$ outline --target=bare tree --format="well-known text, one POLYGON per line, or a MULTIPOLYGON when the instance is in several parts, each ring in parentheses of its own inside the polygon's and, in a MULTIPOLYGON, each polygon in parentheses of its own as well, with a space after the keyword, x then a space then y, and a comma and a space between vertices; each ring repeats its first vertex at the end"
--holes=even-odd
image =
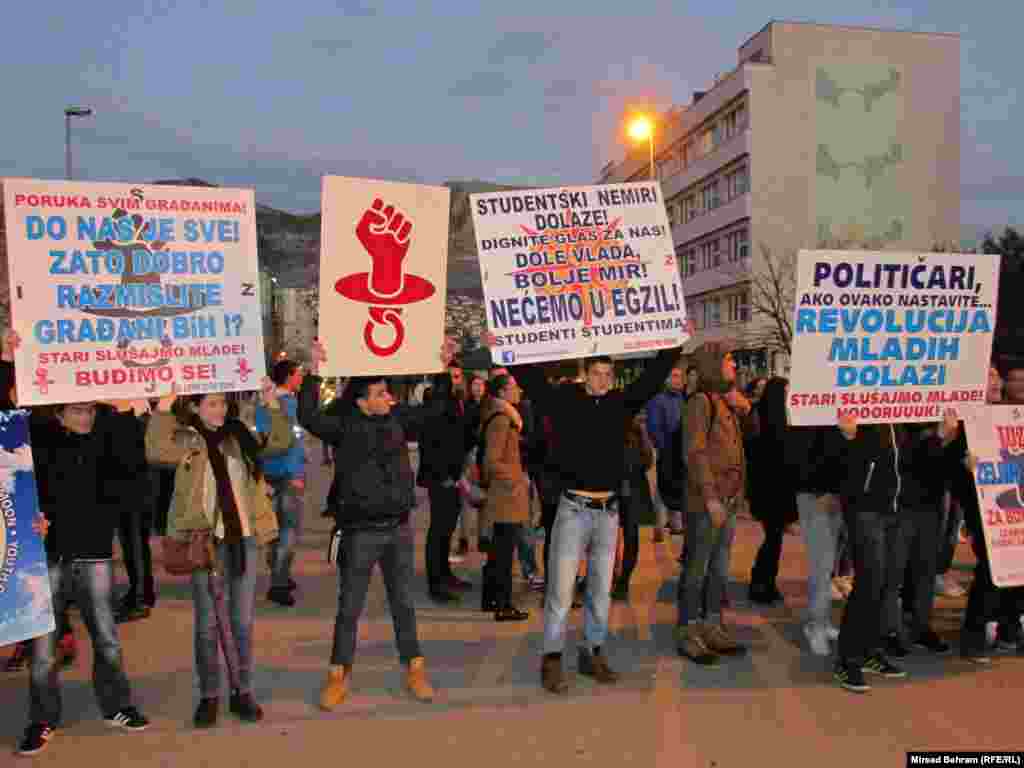
POLYGON ((759 243, 762 260, 761 268, 751 270, 750 296, 752 320, 761 319, 768 322, 754 325, 764 327, 758 334, 760 343, 769 348, 784 351, 787 355, 791 354, 792 346, 796 285, 796 252, 790 252, 777 256, 765 243, 759 243))

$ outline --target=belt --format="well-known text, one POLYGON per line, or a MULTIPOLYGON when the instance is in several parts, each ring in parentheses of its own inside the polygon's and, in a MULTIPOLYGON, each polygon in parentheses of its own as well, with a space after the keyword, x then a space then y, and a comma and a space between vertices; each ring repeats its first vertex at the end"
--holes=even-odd
POLYGON ((600 509, 605 510, 614 504, 618 504, 618 495, 613 495, 604 499, 597 499, 567 491, 562 494, 569 500, 575 502, 592 509, 600 509))

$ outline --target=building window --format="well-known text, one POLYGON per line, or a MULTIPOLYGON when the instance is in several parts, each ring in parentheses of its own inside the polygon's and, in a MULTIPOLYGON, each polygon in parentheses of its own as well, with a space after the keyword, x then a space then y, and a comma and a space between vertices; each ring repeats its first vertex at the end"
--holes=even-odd
POLYGON ((703 187, 702 194, 702 206, 705 212, 714 210, 721 206, 721 202, 718 179, 703 187))
POLYGON ((749 241, 747 229, 742 229, 731 233, 726 236, 726 240, 727 260, 731 263, 737 263, 747 258, 749 254, 749 241))
POLYGON ((750 317, 750 308, 749 293, 746 289, 739 293, 730 295, 727 300, 728 308, 728 319, 729 323, 744 323, 749 321, 750 317))
POLYGON ((741 132, 747 128, 747 114, 745 105, 740 105, 734 112, 736 124, 737 132, 741 132))
POLYGON ((668 222, 670 227, 674 227, 677 223, 677 206, 674 202, 670 202, 666 207, 668 222))
POLYGON ((681 257, 681 265, 683 277, 691 276, 697 272, 697 262, 696 249, 690 248, 682 252, 681 257))
POLYGON ((684 218, 686 222, 691 221, 697 217, 697 198, 695 194, 691 194, 685 198, 683 202, 684 210, 684 218))
POLYGON ((749 177, 746 165, 741 167, 727 174, 725 178, 727 199, 731 201, 745 194, 749 191, 749 177))
POLYGON ((717 237, 710 244, 712 254, 711 259, 713 268, 721 267, 721 252, 720 241, 717 237))
POLYGON ((728 113, 723 120, 724 126, 724 137, 727 141, 737 134, 736 112, 735 110, 728 113))
POLYGON ((721 325, 721 311, 720 300, 717 298, 704 299, 703 308, 703 312, 704 326, 709 328, 721 325))
POLYGON ((697 329, 702 329, 705 327, 704 310, 704 302, 699 300, 694 303, 691 316, 697 329))

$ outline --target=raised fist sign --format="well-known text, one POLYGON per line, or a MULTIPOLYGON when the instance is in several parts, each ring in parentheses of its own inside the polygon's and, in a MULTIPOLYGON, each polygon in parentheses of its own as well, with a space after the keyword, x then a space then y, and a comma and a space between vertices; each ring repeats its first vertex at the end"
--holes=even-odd
POLYGON ((382 298, 395 296, 402 291, 404 275, 402 265, 410 246, 413 223, 391 205, 385 206, 384 200, 377 198, 361 217, 356 229, 357 238, 371 257, 373 264, 370 273, 370 291, 382 298))

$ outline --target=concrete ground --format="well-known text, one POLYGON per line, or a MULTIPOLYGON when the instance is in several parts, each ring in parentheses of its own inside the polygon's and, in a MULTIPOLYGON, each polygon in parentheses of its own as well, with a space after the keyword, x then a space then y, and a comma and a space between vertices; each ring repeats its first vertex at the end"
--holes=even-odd
MULTIPOLYGON (((165 576, 157 563, 160 599, 152 618, 120 627, 129 675, 140 707, 152 720, 152 728, 141 734, 110 733, 100 720, 90 685, 91 650, 80 622, 75 621, 81 649, 76 668, 63 673, 65 722, 46 752, 34 759, 39 765, 200 767, 348 765, 513 766, 549 763, 554 765, 731 766, 760 765, 903 766, 907 749, 1020 749, 1019 719, 1024 661, 1014 656, 999 657, 990 669, 980 669, 953 656, 937 658, 916 655, 907 660, 908 680, 879 682, 865 697, 844 692, 830 682, 829 662, 807 654, 798 620, 806 600, 804 554, 799 536, 786 536, 780 582, 786 606, 756 610, 745 603, 745 584, 762 535, 753 521, 740 523, 733 560, 732 609, 726 616, 753 651, 748 657, 711 670, 697 668, 676 656, 672 634, 679 539, 656 546, 645 528, 630 604, 613 604, 610 656, 624 681, 605 689, 575 675, 575 655, 566 653, 573 683, 568 697, 554 698, 539 688, 540 595, 524 593, 521 603, 532 612, 529 622, 499 625, 479 610, 479 590, 454 609, 429 603, 422 577, 417 582, 420 636, 439 698, 431 705, 416 704, 403 695, 382 582, 376 574, 362 627, 351 699, 334 714, 322 714, 314 704, 330 651, 336 600, 336 574, 324 558, 330 525, 319 514, 330 477, 319 463, 320 447, 311 443, 306 529, 297 563, 299 605, 285 610, 263 600, 268 575, 261 573, 256 625, 257 695, 267 712, 264 723, 244 726, 225 715, 217 728, 199 733, 190 724, 196 698, 193 676, 192 613, 188 582, 165 576)), ((0 678, 0 742, 13 748, 24 726, 27 709, 27 672, 0 678)), ((947 639, 954 640, 965 601, 938 599, 935 625, 947 639)), ((424 498, 417 512, 419 574, 428 509, 424 498)), ((479 561, 473 555, 456 571, 479 584, 479 561)), ((0 767, 16 762, 0 749, 0 767)), ((969 552, 961 546, 958 559, 969 563, 969 552)))

